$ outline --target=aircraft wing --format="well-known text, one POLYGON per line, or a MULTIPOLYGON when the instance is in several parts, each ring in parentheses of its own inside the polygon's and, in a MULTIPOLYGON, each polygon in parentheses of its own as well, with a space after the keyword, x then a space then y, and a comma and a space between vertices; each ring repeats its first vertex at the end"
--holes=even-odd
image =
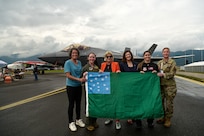
POLYGON ((184 55, 176 56, 170 57, 174 59, 184 58, 196 56, 193 54, 189 55, 184 55))
MULTIPOLYGON (((176 56, 172 56, 169 58, 176 59, 185 58, 194 56, 194 54, 190 54, 192 55, 186 55, 176 56)), ((156 57, 152 56, 151 59, 153 62, 156 61, 162 60, 164 58, 162 57, 156 57)), ((140 62, 145 58, 141 57, 134 57, 134 59, 136 62, 140 62)))
POLYGON ((7 68, 12 69, 24 69, 24 68, 23 64, 9 64, 8 63, 7 68))
POLYGON ((34 64, 39 65, 45 65, 47 63, 43 61, 27 61, 23 63, 25 64, 34 65, 34 64))
MULTIPOLYGON (((65 61, 69 59, 69 53, 72 48, 76 48, 79 50, 80 54, 80 59, 82 63, 82 65, 85 65, 87 62, 87 55, 91 52, 95 53, 97 57, 97 63, 100 64, 104 61, 104 55, 107 50, 100 48, 91 47, 79 44, 72 44, 62 50, 57 52, 47 54, 39 57, 39 59, 43 60, 44 61, 48 62, 55 65, 59 65, 63 66, 65 62, 65 61)), ((114 60, 120 62, 122 59, 123 54, 122 52, 112 51, 114 58, 114 60)), ((157 44, 153 44, 148 50, 152 55, 153 53, 157 46, 157 44)), ((137 62, 141 62, 143 59, 143 57, 134 56, 134 61, 137 62)), ((189 57, 192 55, 185 55, 183 56, 176 56, 172 57, 173 59, 189 57)), ((164 57, 154 57, 152 56, 152 61, 158 61, 162 59, 164 57)), ((130 48, 126 47, 125 50, 130 50, 130 48)))

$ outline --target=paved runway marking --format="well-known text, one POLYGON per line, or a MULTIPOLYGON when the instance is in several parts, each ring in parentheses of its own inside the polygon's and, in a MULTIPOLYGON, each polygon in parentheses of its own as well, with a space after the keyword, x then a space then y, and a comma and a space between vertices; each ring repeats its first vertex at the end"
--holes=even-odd
POLYGON ((50 96, 61 93, 66 91, 65 87, 58 89, 45 93, 39 95, 26 99, 13 103, 0 107, 0 111, 4 110, 17 106, 30 102, 40 99, 50 96))
POLYGON ((177 78, 178 78, 191 82, 195 83, 199 85, 204 86, 204 83, 190 79, 184 77, 178 76, 174 76, 177 78))
MULTIPOLYGON (((39 95, 26 99, 13 103, 0 107, 0 111, 4 110, 17 106, 30 102, 40 99, 50 96, 61 93, 66 91, 66 88, 64 87, 59 89, 58 89, 45 93, 39 95)), ((186 78, 178 76, 175 77, 178 78, 191 82, 198 84, 202 86, 204 86, 204 83, 193 80, 186 78)))

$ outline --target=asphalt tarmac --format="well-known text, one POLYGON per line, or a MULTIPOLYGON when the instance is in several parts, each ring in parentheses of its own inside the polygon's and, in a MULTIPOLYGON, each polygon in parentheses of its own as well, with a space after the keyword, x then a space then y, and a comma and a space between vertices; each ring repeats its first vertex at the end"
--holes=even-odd
MULTIPOLYGON (((85 128, 78 128, 77 132, 71 132, 68 128, 68 119, 67 112, 68 102, 67 95, 64 89, 65 87, 65 74, 46 74, 44 75, 39 75, 39 80, 35 82, 33 75, 26 75, 24 79, 7 84, 0 82, 0 135, 3 136, 132 136, 136 135, 141 136, 156 136, 160 135, 171 136, 203 136, 204 132, 204 117, 203 119, 204 111, 204 84, 188 81, 182 78, 177 77, 176 79, 178 92, 174 102, 174 116, 172 119, 172 126, 169 128, 165 128, 161 125, 155 123, 155 127, 152 129, 148 128, 145 120, 143 120, 143 128, 140 130, 136 129, 135 124, 131 125, 127 124, 126 120, 121 120, 122 127, 121 130, 115 130, 115 123, 106 126, 104 123, 105 119, 98 119, 99 128, 98 128, 92 132, 87 131, 85 128)), ((84 94, 82 100, 82 109, 81 116, 84 121, 86 120, 85 115, 85 105, 84 94)))

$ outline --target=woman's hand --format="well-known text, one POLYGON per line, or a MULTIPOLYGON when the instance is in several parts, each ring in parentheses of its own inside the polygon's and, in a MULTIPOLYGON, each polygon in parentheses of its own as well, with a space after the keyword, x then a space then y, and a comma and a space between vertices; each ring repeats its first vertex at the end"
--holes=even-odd
POLYGON ((152 73, 157 73, 157 71, 155 70, 153 70, 152 73))
POLYGON ((144 74, 145 72, 144 71, 140 71, 140 73, 144 74))
POLYGON ((84 72, 83 75, 84 79, 88 73, 89 72, 84 72))
POLYGON ((118 70, 117 69, 116 73, 120 73, 122 71, 118 70))
POLYGON ((101 74, 103 72, 100 68, 99 71, 101 74))
POLYGON ((164 73, 157 73, 157 76, 162 77, 164 76, 164 73))
POLYGON ((82 78, 79 78, 79 81, 83 83, 84 82, 86 82, 86 80, 83 76, 82 78))

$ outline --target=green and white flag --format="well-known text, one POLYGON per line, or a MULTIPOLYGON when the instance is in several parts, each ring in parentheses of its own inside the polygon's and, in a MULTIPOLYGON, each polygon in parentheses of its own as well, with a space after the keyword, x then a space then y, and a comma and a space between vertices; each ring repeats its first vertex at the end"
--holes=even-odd
POLYGON ((102 118, 129 119, 139 119, 154 118, 158 118, 163 116, 163 112, 161 96, 160 91, 160 81, 159 77, 155 74, 148 72, 142 74, 138 72, 125 72, 115 73, 105 72, 101 73, 95 72, 88 72, 86 85, 86 98, 87 102, 86 107, 86 115, 92 117, 102 118))

